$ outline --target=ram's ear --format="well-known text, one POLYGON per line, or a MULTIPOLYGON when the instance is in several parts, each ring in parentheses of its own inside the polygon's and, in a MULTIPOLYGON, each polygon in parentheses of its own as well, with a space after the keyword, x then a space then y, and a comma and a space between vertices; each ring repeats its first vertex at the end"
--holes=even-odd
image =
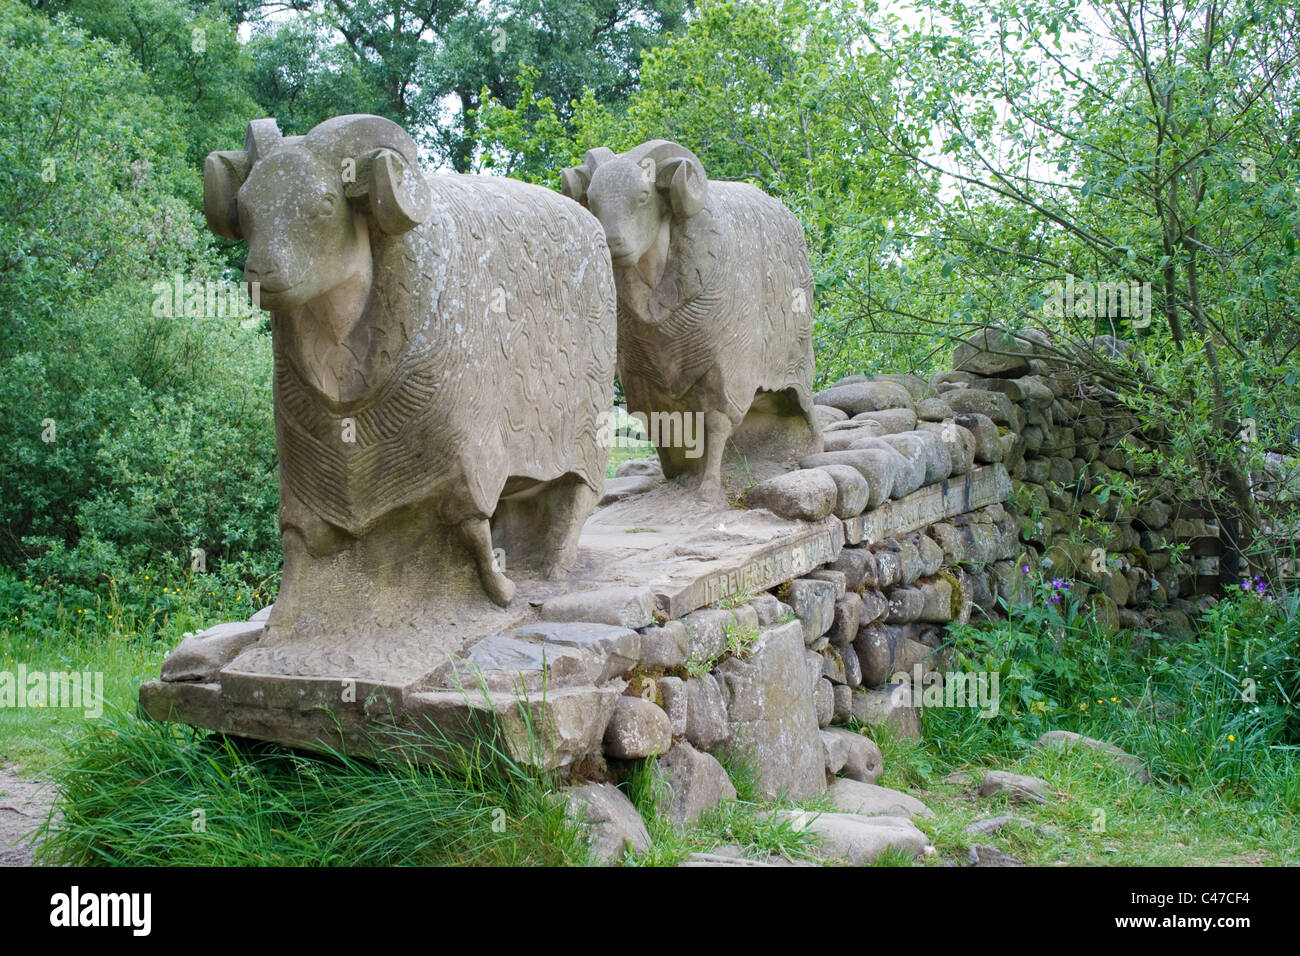
POLYGON ((679 156, 662 160, 657 167, 656 184, 661 191, 666 191, 673 214, 680 218, 688 218, 697 214, 704 206, 707 200, 708 182, 699 160, 692 156, 679 156))
POLYGON ((399 235, 419 225, 428 218, 432 201, 429 187, 418 167, 410 165, 397 151, 385 148, 377 148, 361 155, 355 159, 355 180, 345 185, 345 194, 354 205, 372 217, 381 230, 390 235, 399 235))
POLYGON ((581 204, 586 207, 587 192, 590 182, 590 174, 585 165, 563 169, 561 173, 561 192, 567 197, 581 204))
POLYGON ((617 156, 608 147, 598 147, 587 151, 584 155, 583 165, 564 169, 561 173, 563 194, 587 207, 587 191, 592 177, 597 167, 617 156))
POLYGON ((243 239, 238 216, 236 197, 239 189, 247 178, 252 164, 248 152, 240 150, 211 152, 206 158, 204 166, 204 212, 209 229, 217 235, 231 239, 243 239))

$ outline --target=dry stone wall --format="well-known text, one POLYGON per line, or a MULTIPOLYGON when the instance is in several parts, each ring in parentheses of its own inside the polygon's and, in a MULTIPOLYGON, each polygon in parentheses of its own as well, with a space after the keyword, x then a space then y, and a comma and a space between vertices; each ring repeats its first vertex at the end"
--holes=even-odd
MULTIPOLYGON (((871 783, 870 760, 846 759, 841 743, 867 739, 838 729, 851 721, 890 724, 901 733, 918 732, 916 674, 941 669, 944 628, 953 621, 1015 613, 1040 577, 1080 598, 1108 628, 1180 628, 1217 587, 1218 530, 1197 502, 1181 501, 1141 465, 1148 444, 1132 415, 1030 340, 991 330, 957 348, 953 368, 925 380, 913 375, 848 376, 814 396, 826 450, 803 460, 800 468, 749 488, 743 502, 797 522, 839 521, 834 561, 752 596, 732 587, 716 605, 641 629, 640 663, 624 692, 644 702, 625 721, 642 726, 651 707, 664 713, 663 733, 643 735, 640 749, 609 745, 625 739, 623 712, 616 712, 603 754, 615 761, 688 746, 701 755, 732 746, 750 752, 766 791, 807 797, 841 774, 871 783)), ((655 475, 645 462, 628 462, 619 472, 644 487, 655 475)))

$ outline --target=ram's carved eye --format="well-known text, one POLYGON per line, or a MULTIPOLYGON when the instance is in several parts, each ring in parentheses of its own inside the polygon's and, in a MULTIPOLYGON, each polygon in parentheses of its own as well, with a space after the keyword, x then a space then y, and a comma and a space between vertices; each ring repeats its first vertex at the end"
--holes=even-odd
POLYGON ((333 193, 327 193, 318 201, 312 215, 318 218, 322 218, 331 216, 335 209, 337 198, 333 193))
POLYGON ((640 192, 637 203, 638 207, 644 206, 650 201, 650 191, 647 189, 640 192))

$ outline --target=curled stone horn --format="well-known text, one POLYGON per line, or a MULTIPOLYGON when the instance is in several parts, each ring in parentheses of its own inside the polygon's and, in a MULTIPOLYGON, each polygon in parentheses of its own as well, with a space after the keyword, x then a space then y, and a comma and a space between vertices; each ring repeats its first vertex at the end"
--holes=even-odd
POLYGON ((215 234, 230 239, 239 239, 243 238, 238 218, 236 194, 248 175, 252 165, 245 150, 233 151, 214 151, 206 157, 204 168, 204 212, 209 229, 215 234))
POLYGON ((606 147, 599 147, 587 151, 584 156, 584 163, 578 167, 566 168, 561 173, 563 194, 585 206, 587 190, 593 173, 598 166, 614 158, 616 154, 606 147))
POLYGON ((432 198, 429 187, 420 169, 416 144, 402 128, 392 121, 379 116, 355 114, 332 118, 313 128, 304 139, 304 146, 317 157, 334 166, 342 177, 344 193, 354 207, 370 216, 382 231, 395 236, 424 222, 431 212, 432 198))
POLYGON ((682 218, 688 218, 698 213, 707 201, 708 181, 701 162, 691 151, 677 144, 663 140, 651 140, 628 152, 626 157, 639 164, 649 159, 654 165, 656 188, 666 191, 674 214, 682 218))
POLYGON ((273 152, 283 145, 283 138, 274 119, 266 118, 252 121, 247 126, 243 150, 211 152, 206 158, 204 169, 204 214, 209 227, 215 234, 232 239, 244 238, 238 219, 236 199, 237 193, 257 160, 273 152))
POLYGON ((232 239, 244 238, 238 219, 236 199, 238 191, 256 162, 270 155, 289 143, 297 142, 301 137, 283 138, 276 122, 272 117, 251 121, 247 126, 243 150, 212 152, 206 157, 204 171, 204 213, 209 227, 215 234, 232 239))

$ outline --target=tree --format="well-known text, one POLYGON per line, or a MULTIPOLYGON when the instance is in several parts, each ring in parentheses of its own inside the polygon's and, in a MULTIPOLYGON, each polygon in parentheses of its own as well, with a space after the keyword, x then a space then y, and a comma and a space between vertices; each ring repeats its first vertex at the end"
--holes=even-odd
POLYGON ((265 338, 225 320, 153 314, 153 286, 177 277, 218 280, 224 270, 189 199, 199 191, 200 173, 189 161, 190 142, 176 131, 172 101, 159 97, 131 51, 72 26, 65 15, 54 22, 10 0, 0 0, 0 159, 6 172, 0 179, 0 391, 0 559, 37 578, 91 587, 146 565, 187 566, 191 546, 204 547, 215 567, 248 551, 261 576, 272 573, 279 561, 269 351, 265 338))
MULTIPOLYGON (((102 38, 130 52, 154 95, 167 105, 168 125, 183 138, 186 161, 199 170, 207 153, 242 140, 244 126, 258 109, 249 94, 250 61, 238 39, 231 9, 219 3, 187 3, 182 0, 117 0, 109 5, 95 0, 55 0, 46 6, 56 21, 78 27, 92 37, 102 38)), ((201 197, 194 192, 188 197, 197 206, 201 197)))
MULTIPOLYGON (((934 123, 934 148, 892 136, 890 119, 864 99, 861 110, 894 155, 943 176, 953 200, 936 215, 935 236, 917 245, 950 257, 949 313, 979 324, 992 314, 1081 339, 1102 331, 1136 339, 1140 367, 1096 352, 1093 371, 1145 412, 1149 422, 1168 431, 1168 468, 1190 467, 1201 493, 1214 507, 1233 548, 1222 564, 1229 584, 1262 545, 1262 524, 1248 478, 1266 450, 1293 451, 1287 431, 1298 398, 1293 362, 1300 338, 1294 286, 1300 199, 1297 194, 1297 37, 1294 11, 1280 3, 1208 0, 1172 5, 1145 0, 969 4, 962 0, 938 0, 923 5, 930 22, 876 44, 882 55, 915 80, 906 93, 909 108, 934 123), (1144 318, 1068 308, 1049 319, 1042 312, 1044 283, 1072 277, 1098 282, 1151 283, 1158 322, 1146 330, 1144 318), (1243 443, 1243 421, 1257 418, 1260 443, 1243 443)), ((868 297, 858 303, 862 315, 891 308, 868 297)))
POLYGON ((334 68, 373 110, 404 125, 441 160, 462 173, 474 169, 478 147, 477 114, 485 88, 496 101, 514 105, 522 89, 519 80, 521 67, 532 67, 536 92, 553 100, 563 114, 586 87, 608 104, 623 100, 634 88, 643 52, 683 25, 687 0, 506 0, 488 6, 463 0, 424 0, 410 3, 378 0, 290 0, 263 5, 262 13, 288 9, 300 14, 299 20, 261 37, 259 92, 276 95, 270 106, 296 99, 301 89, 310 100, 322 81, 315 69, 298 70, 296 64, 334 68), (289 69, 282 69, 273 54, 292 53, 289 69), (349 53, 347 64, 332 48, 336 44, 349 53), (267 82, 271 68, 275 71, 275 86, 267 82))
POLYGON ((402 122, 404 117, 394 111, 387 95, 369 79, 363 65, 347 47, 330 41, 327 33, 302 20, 274 28, 260 27, 245 46, 251 59, 251 94, 259 105, 259 115, 274 117, 284 132, 303 133, 332 116, 354 113, 371 113, 402 122))

